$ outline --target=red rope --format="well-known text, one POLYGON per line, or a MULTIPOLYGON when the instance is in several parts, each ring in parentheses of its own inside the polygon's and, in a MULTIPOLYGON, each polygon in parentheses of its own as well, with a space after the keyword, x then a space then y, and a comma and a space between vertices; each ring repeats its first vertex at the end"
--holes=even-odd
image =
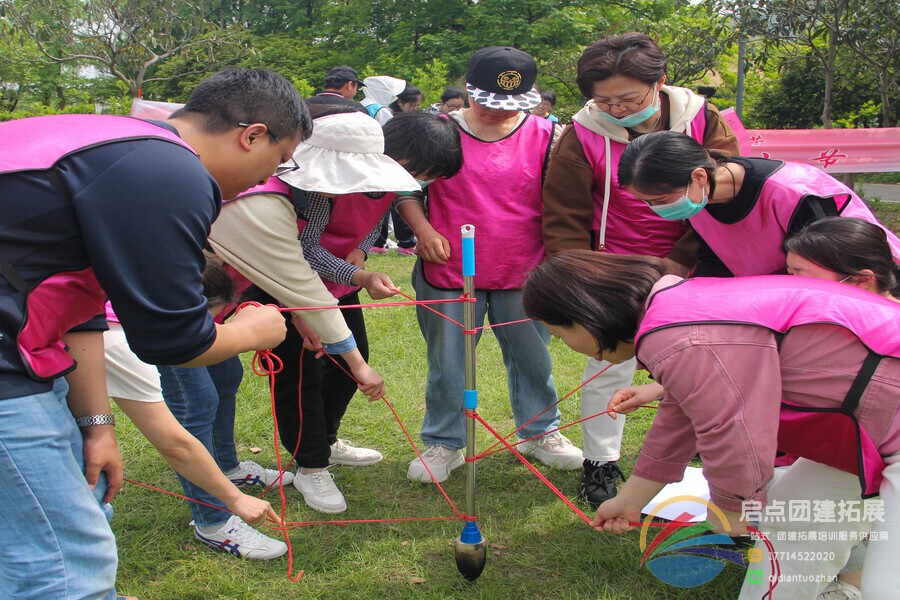
MULTIPOLYGON (((295 577, 291 575, 293 568, 293 549, 288 530, 306 526, 359 524, 364 523, 390 523, 420 521, 431 521, 476 520, 476 515, 465 515, 457 509, 447 493, 437 480, 396 411, 386 397, 382 399, 436 486, 455 514, 447 517, 412 517, 388 519, 366 519, 289 522, 285 520, 286 498, 283 491, 282 464, 280 453, 277 417, 275 413, 275 375, 283 371, 283 364, 280 358, 269 350, 255 352, 250 367, 254 374, 268 377, 273 418, 273 442, 279 474, 277 482, 281 504, 279 511, 281 523, 265 525, 270 529, 280 530, 288 547, 288 561, 287 578, 293 582, 299 581, 305 572, 301 569, 295 577)), ((555 403, 535 416, 506 436, 502 436, 475 411, 465 410, 466 417, 474 419, 498 440, 482 453, 466 461, 474 461, 507 449, 577 515, 590 526, 593 521, 558 489, 517 450, 514 446, 615 411, 609 410, 563 425, 552 431, 510 444, 507 439, 571 396, 613 365, 609 365, 582 383, 555 403)), ((411 305, 422 306, 449 321, 463 328, 465 334, 473 334, 481 330, 530 321, 526 319, 478 327, 472 330, 465 330, 464 325, 427 305, 456 302, 474 302, 475 298, 465 294, 455 299, 418 301, 398 290, 397 292, 411 301, 338 306, 278 308, 283 312, 345 308, 365 308, 407 306, 411 305)), ((781 574, 773 546, 766 536, 752 527, 747 528, 763 540, 769 552, 773 575, 770 579, 769 591, 763 598, 770 597, 781 574)), ((228 509, 210 504, 150 485, 125 478, 127 482, 175 497, 230 513, 228 509)), ((351 380, 360 383, 334 357, 325 353, 351 380)), ((297 445, 288 464, 290 466, 299 448, 300 440, 298 435, 297 445)), ((650 526, 672 526, 672 523, 651 523, 650 526)), ((236 312, 247 305, 260 305, 250 301, 238 307, 236 312)), ((265 488, 260 497, 264 496, 274 484, 265 488)), ((628 523, 639 528, 644 523, 628 523)), ((302 406, 298 404, 298 408, 302 417, 302 406)))
POLYGON ((541 473, 495 430, 475 411, 470 411, 466 410, 466 416, 473 418, 480 423, 504 445, 510 451, 541 481, 552 491, 583 520, 590 525, 591 519, 582 511, 576 506, 561 492, 541 473))
MULTIPOLYGON (((507 440, 519 431, 550 410, 557 406, 562 402, 570 397, 607 370, 612 367, 612 363, 583 382, 578 386, 562 397, 555 403, 551 405, 527 421, 510 433, 502 438, 497 436, 500 441, 507 440)), ((493 454, 492 450, 497 447, 499 443, 495 443, 480 454, 481 457, 493 454)), ((514 445, 541 437, 549 433, 553 433, 553 431, 549 431, 525 440, 521 440, 514 445)), ((555 432, 565 427, 556 428, 555 432)), ((501 449, 496 451, 503 451, 501 449)))

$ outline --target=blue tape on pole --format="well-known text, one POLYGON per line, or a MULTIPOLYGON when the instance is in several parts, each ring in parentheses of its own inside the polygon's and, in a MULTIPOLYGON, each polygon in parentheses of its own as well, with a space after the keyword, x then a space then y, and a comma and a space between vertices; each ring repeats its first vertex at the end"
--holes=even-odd
POLYGON ((478 394, 477 390, 464 390, 465 408, 469 410, 473 410, 477 409, 478 399, 478 394))
POLYGON ((475 242, 473 237, 464 237, 462 240, 462 272, 463 276, 475 276, 475 242))

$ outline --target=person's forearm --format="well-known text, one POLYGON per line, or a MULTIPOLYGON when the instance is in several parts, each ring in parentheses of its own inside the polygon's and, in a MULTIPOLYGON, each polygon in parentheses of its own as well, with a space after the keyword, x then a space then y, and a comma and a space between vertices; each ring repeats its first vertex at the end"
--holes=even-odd
POLYGON ((346 361, 351 370, 354 370, 362 366, 367 365, 367 363, 357 348, 354 348, 347 352, 341 353, 341 357, 346 361))
POLYGON ((623 503, 631 507, 641 510, 664 488, 666 484, 654 481, 632 474, 620 490, 618 495, 623 503))
POLYGON ((216 364, 239 354, 257 349, 259 345, 256 333, 252 327, 248 327, 232 322, 225 324, 216 324, 216 338, 214 342, 206 351, 189 361, 177 366, 186 367, 196 367, 216 364))
POLYGON ((423 228, 427 227, 431 227, 425 213, 424 205, 419 201, 410 199, 410 200, 395 204, 395 208, 402 218, 410 227, 418 237, 423 228))
POLYGON ((65 376, 69 387, 67 398, 68 407, 75 418, 91 415, 110 414, 111 410, 106 388, 103 331, 85 331, 83 332, 72 332, 63 336, 63 341, 69 349, 69 353, 77 363, 77 368, 65 376))
MULTIPOLYGON (((66 403, 76 420, 81 417, 112 414, 105 382, 105 364, 103 336, 101 331, 70 332, 62 337, 70 354, 77 361, 77 367, 65 377, 69 386, 66 403)), ((102 501, 110 502, 121 488, 123 480, 123 463, 112 423, 87 425, 80 428, 83 441, 84 476, 92 490, 99 481, 101 472, 106 472, 108 487, 102 501)))
POLYGON ((223 473, 202 443, 179 424, 163 402, 140 402, 115 398, 114 400, 140 431, 160 453, 169 465, 188 480, 220 500, 227 505, 233 503, 242 493, 223 473))

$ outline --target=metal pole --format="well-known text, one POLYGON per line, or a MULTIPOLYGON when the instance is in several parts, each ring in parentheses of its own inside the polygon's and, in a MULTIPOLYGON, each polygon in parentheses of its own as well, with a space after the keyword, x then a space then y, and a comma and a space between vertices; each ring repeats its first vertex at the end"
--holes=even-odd
MULTIPOLYGON (((466 579, 473 581, 479 577, 483 571, 486 561, 486 545, 476 522, 475 453, 475 420, 467 417, 466 424, 467 455, 466 470, 466 510, 469 517, 456 544, 456 559, 458 570, 466 579)), ((465 302, 463 306, 463 323, 465 328, 464 353, 465 408, 469 411, 477 410, 477 393, 475 377, 475 302, 465 302)), ((469 298, 474 298, 475 254, 474 243, 475 229, 473 225, 468 224, 461 226, 464 292, 469 298)))

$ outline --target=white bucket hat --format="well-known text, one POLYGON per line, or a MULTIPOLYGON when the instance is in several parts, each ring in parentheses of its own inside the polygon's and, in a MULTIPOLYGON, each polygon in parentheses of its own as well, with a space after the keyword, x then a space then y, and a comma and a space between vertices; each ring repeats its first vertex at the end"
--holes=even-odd
POLYGON ((385 75, 367 77, 363 81, 364 86, 362 90, 365 98, 386 107, 397 99, 399 94, 403 92, 407 85, 405 80, 385 75))
POLYGON ((342 194, 364 192, 393 192, 419 189, 419 183, 398 163, 384 154, 384 138, 382 128, 376 120, 360 112, 329 115, 315 119, 312 136, 298 146, 293 157, 299 166, 297 170, 281 175, 280 179, 294 187, 307 191, 331 194, 342 194))

